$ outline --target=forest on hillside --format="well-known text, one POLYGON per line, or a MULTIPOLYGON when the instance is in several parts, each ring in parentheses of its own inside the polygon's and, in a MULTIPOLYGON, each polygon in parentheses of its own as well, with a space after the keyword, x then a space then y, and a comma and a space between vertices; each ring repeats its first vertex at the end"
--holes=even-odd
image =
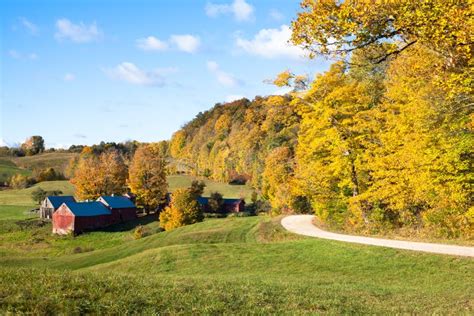
POLYGON ((307 83, 304 77, 286 71, 279 75, 274 84, 294 87, 293 92, 283 96, 256 97, 253 101, 245 99, 226 104, 218 104, 210 110, 202 113, 174 134, 170 143, 171 157, 187 164, 195 174, 226 182, 247 181, 267 199, 275 213, 296 212, 315 212, 321 221, 342 229, 370 232, 404 229, 453 238, 474 238, 474 141, 472 32, 473 12, 468 1, 443 1, 375 3, 329 2, 304 0, 301 11, 292 24, 292 42, 309 50, 311 57, 321 55, 334 59, 331 68, 307 83))

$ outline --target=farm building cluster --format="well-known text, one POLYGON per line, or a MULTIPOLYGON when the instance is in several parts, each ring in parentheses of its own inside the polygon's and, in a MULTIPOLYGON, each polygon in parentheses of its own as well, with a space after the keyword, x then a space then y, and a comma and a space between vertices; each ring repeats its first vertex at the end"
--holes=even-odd
MULTIPOLYGON (((40 218, 52 221, 53 233, 62 235, 71 233, 76 234, 87 231, 103 228, 114 224, 126 222, 137 218, 137 208, 134 202, 133 196, 127 195, 123 196, 101 196, 95 201, 77 202, 73 196, 49 196, 43 201, 39 210, 40 218)), ((213 211, 209 205, 209 198, 205 197, 199 197, 197 201, 201 206, 204 212, 210 213, 214 212, 223 213, 237 213, 245 211, 245 201, 242 199, 223 199, 221 207, 218 211, 213 211)), ((171 194, 167 193, 166 203, 161 204, 158 211, 168 205, 171 199, 171 194)))
POLYGON ((128 197, 124 196, 101 196, 95 201, 78 202, 71 196, 48 196, 42 203, 40 210, 40 218, 52 220, 53 233, 62 235, 72 233, 76 234, 89 230, 97 229, 132 220, 137 217, 137 208, 133 201, 128 197))

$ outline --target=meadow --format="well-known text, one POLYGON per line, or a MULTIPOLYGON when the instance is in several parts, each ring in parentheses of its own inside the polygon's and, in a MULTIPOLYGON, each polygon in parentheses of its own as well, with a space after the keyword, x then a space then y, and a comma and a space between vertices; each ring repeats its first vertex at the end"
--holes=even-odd
POLYGON ((52 310, 61 313, 265 313, 299 314, 314 313, 449 313, 469 313, 474 311, 474 286, 471 281, 474 276, 474 261, 470 259, 442 256, 299 237, 283 230, 279 223, 279 218, 257 217, 215 219, 165 232, 156 229, 156 220, 145 224, 151 235, 138 240, 132 239, 132 230, 121 229, 84 234, 77 237, 49 237, 39 241, 37 230, 45 230, 48 226, 23 228, 30 231, 30 235, 19 235, 17 227, 1 234, 0 276, 3 284, 0 288, 0 310, 4 312, 44 314, 52 310), (7 241, 17 243, 12 249, 4 249, 6 238, 16 235, 7 241))
POLYGON ((9 180, 13 175, 18 174, 27 175, 31 175, 31 170, 25 169, 18 167, 15 163, 8 159, 2 158, 0 158, 0 182, 5 182, 9 180))

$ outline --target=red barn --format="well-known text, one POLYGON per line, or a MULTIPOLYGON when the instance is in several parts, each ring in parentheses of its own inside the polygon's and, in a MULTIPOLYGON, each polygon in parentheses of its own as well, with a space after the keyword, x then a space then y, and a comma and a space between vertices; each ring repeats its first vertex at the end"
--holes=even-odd
POLYGON ((105 227, 115 223, 114 219, 111 215, 111 211, 105 207, 101 202, 68 202, 67 204, 63 203, 52 216, 53 229, 53 233, 62 235, 72 233, 79 233, 88 230, 105 227))
MULTIPOLYGON (((223 203, 220 210, 217 210, 217 212, 226 213, 236 213, 245 211, 245 201, 242 199, 237 199, 224 198, 223 203)), ((209 205, 209 198, 207 197, 198 197, 197 201, 201 206, 204 212, 209 212, 209 213, 213 212, 209 205)))
POLYGON ((112 215, 117 222, 124 222, 132 220, 137 218, 137 208, 133 202, 128 197, 122 196, 100 196, 97 201, 103 204, 110 210, 112 215))

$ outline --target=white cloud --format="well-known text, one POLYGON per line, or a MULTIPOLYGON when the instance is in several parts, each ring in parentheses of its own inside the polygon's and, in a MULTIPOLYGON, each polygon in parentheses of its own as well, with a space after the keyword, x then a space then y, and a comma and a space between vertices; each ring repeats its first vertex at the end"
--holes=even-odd
POLYGON ((162 51, 167 49, 168 48, 168 44, 164 41, 162 41, 157 38, 153 36, 147 36, 149 37, 139 39, 135 42, 137 42, 137 47, 143 50, 148 51, 162 51))
POLYGON ((296 59, 301 59, 307 55, 303 49, 289 43, 291 36, 291 30, 288 25, 283 25, 278 29, 263 29, 258 32, 253 39, 249 40, 238 37, 236 41, 236 46, 248 53, 266 58, 277 58, 282 57, 296 59))
POLYGON ((226 95, 225 102, 231 102, 242 99, 243 98, 245 97, 241 95, 228 95, 227 97, 226 95))
POLYGON ((148 71, 141 69, 134 64, 130 62, 124 62, 111 69, 105 69, 104 72, 112 78, 117 80, 121 80, 132 84, 150 86, 163 86, 165 83, 165 79, 164 75, 176 71, 176 69, 174 68, 156 69, 148 71))
POLYGON ((66 73, 64 76, 63 80, 66 81, 72 81, 76 79, 74 78, 76 78, 74 74, 70 73, 66 73))
POLYGON ((21 58, 21 54, 19 53, 15 50, 9 50, 9 52, 8 52, 10 56, 11 57, 15 59, 19 59, 21 58))
POLYGON ((13 50, 9 50, 8 53, 10 56, 11 57, 15 59, 27 59, 34 60, 38 59, 38 55, 35 53, 24 54, 12 49, 13 50))
POLYGON ((199 37, 187 34, 183 34, 185 35, 172 35, 170 39, 170 42, 174 43, 177 47, 181 51, 189 53, 193 53, 197 51, 200 45, 200 39, 199 37))
POLYGON ((56 21, 56 27, 57 31, 55 34, 55 38, 59 40, 66 39, 79 43, 84 43, 94 41, 100 39, 102 35, 101 30, 97 26, 95 22, 89 25, 87 25, 82 22, 78 24, 74 24, 68 19, 63 18, 56 21))
POLYGON ((208 61, 207 63, 207 67, 210 72, 215 75, 216 78, 219 83, 225 86, 231 87, 239 85, 239 81, 234 77, 232 75, 225 72, 221 70, 218 64, 214 61, 208 61))
POLYGON ((20 17, 19 20, 22 25, 32 34, 35 35, 38 33, 39 29, 36 25, 27 19, 23 17, 20 17))
POLYGON ((272 19, 276 21, 280 21, 284 19, 284 15, 278 10, 274 9, 271 9, 269 14, 271 18, 272 19))
POLYGON ((229 4, 219 4, 207 3, 205 8, 206 14, 210 17, 216 17, 220 15, 228 14, 232 14, 237 21, 246 21, 250 20, 254 18, 254 7, 248 3, 244 0, 235 0, 229 4))

